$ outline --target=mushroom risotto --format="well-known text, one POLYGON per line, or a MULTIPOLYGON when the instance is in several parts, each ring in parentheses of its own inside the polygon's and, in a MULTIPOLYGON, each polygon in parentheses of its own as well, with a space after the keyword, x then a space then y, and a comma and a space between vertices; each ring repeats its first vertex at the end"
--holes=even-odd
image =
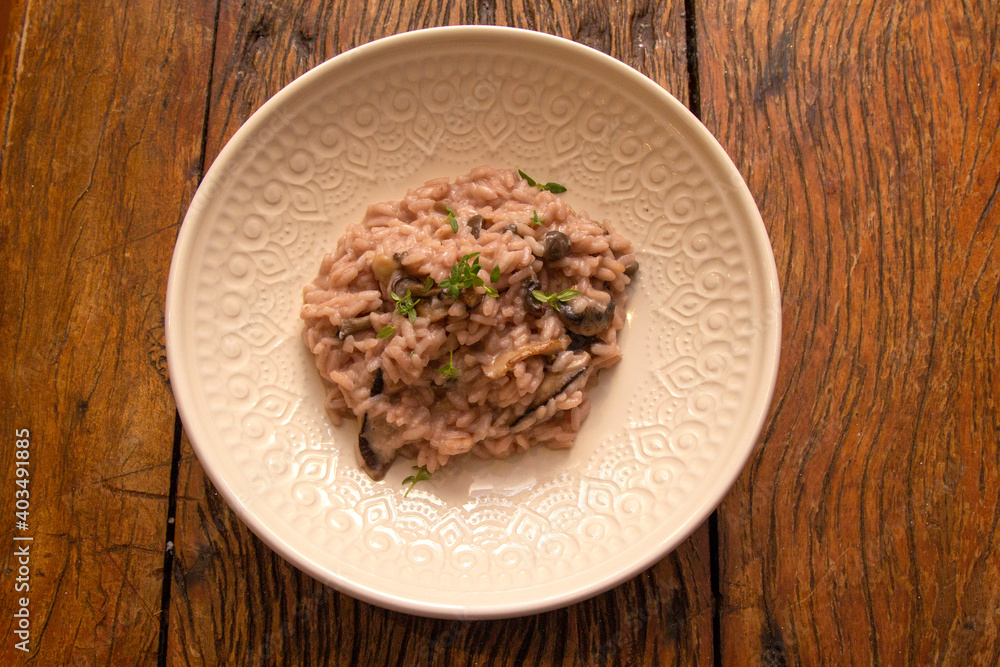
POLYGON ((483 457, 505 457, 538 444, 554 448, 570 447, 589 409, 588 391, 598 383, 598 371, 616 363, 622 355, 616 338, 625 321, 626 289, 638 268, 630 242, 604 224, 572 211, 558 195, 566 189, 555 183, 537 183, 522 172, 481 167, 453 181, 433 180, 395 201, 371 205, 361 223, 350 225, 334 250, 324 257, 317 278, 304 288, 304 338, 328 387, 326 407, 335 424, 348 414, 359 418, 358 463, 373 479, 381 479, 397 454, 411 457, 431 472, 467 451, 483 457))

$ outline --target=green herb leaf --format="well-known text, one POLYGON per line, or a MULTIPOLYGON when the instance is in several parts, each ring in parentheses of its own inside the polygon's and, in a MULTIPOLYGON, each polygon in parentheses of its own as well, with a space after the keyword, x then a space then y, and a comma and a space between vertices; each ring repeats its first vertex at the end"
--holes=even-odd
POLYGON ((484 290, 487 295, 493 297, 498 297, 498 292, 492 287, 488 285, 484 285, 484 290))
POLYGON ((554 296, 546 293, 540 290, 532 290, 532 295, 534 299, 543 304, 552 304, 554 296))
POLYGON ((377 339, 386 339, 390 338, 393 334, 395 330, 394 326, 389 325, 384 327, 379 330, 376 336, 377 339))
POLYGON ((458 371, 459 369, 453 365, 453 351, 449 351, 449 363, 446 365, 436 370, 436 372, 441 373, 446 378, 450 378, 457 377, 458 371))
POLYGON ((396 304, 395 312, 400 315, 406 316, 412 324, 416 318, 415 306, 419 303, 420 299, 414 299, 411 294, 410 290, 407 290, 406 294, 402 297, 391 291, 390 295, 396 304))
POLYGON ((533 179, 519 169, 518 172, 521 177, 531 186, 536 187, 543 191, 547 190, 555 194, 559 194, 567 191, 566 187, 560 184, 554 182, 550 182, 543 184, 538 183, 533 179))
POLYGON ((447 205, 444 206, 448 212, 448 217, 447 215, 446 220, 450 225, 454 233, 458 233, 458 222, 455 213, 451 207, 447 205))
POLYGON ((408 494, 418 482, 429 479, 431 475, 427 470, 426 466, 412 466, 411 469, 417 473, 405 478, 402 483, 410 485, 404 494, 405 498, 408 494))
POLYGON ((537 212, 533 210, 533 215, 529 220, 536 226, 541 226, 545 222, 545 218, 539 218, 537 212))
POLYGON ((580 291, 573 289, 566 289, 556 294, 556 300, 563 302, 567 302, 571 300, 580 295, 580 291))
POLYGON ((580 294, 578 290, 572 289, 568 289, 557 293, 550 294, 540 290, 532 290, 532 295, 538 302, 551 305, 553 308, 558 310, 557 302, 568 302, 580 294))
POLYGON ((496 265, 491 272, 490 277, 492 283, 497 283, 501 275, 501 273, 499 265, 496 265))
POLYGON ((466 255, 453 265, 450 276, 438 284, 442 289, 446 290, 453 300, 457 300, 464 290, 484 285, 484 280, 477 274, 482 268, 477 258, 481 253, 477 252, 466 255))
POLYGON ((429 291, 433 287, 435 283, 434 279, 430 276, 428 276, 423 284, 423 288, 424 292, 429 291))

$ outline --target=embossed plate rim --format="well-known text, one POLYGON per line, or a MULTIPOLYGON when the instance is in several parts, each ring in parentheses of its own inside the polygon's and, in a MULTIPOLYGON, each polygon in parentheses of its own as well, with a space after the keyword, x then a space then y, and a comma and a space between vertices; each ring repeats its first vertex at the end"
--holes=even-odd
POLYGON ((498 618, 541 612, 596 595, 624 581, 657 561, 690 535, 716 507, 736 479, 750 455, 767 413, 776 379, 780 341, 780 316, 760 328, 769 335, 761 345, 761 391, 745 422, 753 425, 743 431, 734 455, 727 459, 704 493, 683 503, 677 511, 687 516, 677 529, 650 547, 638 559, 630 555, 609 558, 602 562, 607 573, 594 578, 591 570, 568 577, 565 589, 553 591, 551 583, 530 587, 539 594, 515 599, 497 592, 495 601, 485 600, 481 593, 469 597, 476 601, 465 605, 418 598, 366 585, 300 554, 287 538, 288 530, 266 504, 236 492, 228 480, 219 453, 210 446, 209 434, 195 416, 198 410, 191 387, 194 379, 188 374, 181 347, 173 343, 180 340, 185 314, 182 287, 186 278, 185 263, 195 244, 199 214, 209 206, 213 190, 223 184, 242 144, 253 137, 288 98, 354 64, 378 58, 381 51, 439 40, 475 42, 481 38, 509 40, 528 49, 535 45, 558 50, 576 62, 587 61, 663 105, 667 115, 681 126, 680 133, 703 151, 715 170, 725 171, 726 198, 744 213, 752 254, 762 260, 769 307, 780 313, 777 273, 764 225, 750 193, 737 170, 716 140, 683 105, 645 76, 605 54, 558 37, 518 29, 487 26, 458 26, 421 30, 392 36, 352 49, 314 68, 281 90, 248 119, 219 154, 194 197, 178 237, 168 283, 166 311, 167 354, 177 406, 198 457, 215 486, 248 527, 278 553, 305 572, 351 595, 392 609, 429 616, 461 618, 498 618))

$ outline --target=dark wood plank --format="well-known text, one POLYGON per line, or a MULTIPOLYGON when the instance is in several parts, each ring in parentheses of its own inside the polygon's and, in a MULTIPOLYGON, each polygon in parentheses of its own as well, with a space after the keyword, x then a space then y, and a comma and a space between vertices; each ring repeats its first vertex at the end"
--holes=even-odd
MULTIPOLYGON (((185 441, 179 486, 168 654, 173 664, 270 664, 278 662, 346 664, 640 664, 647 663, 711 664, 713 652, 708 532, 704 527, 680 548, 639 577, 590 601, 538 616, 497 622, 469 623, 424 619, 384 610, 337 593, 297 571, 254 537, 217 495, 185 441)), ((453 23, 499 23, 535 28, 589 43, 633 65, 684 100, 687 94, 682 3, 587 3, 587 10, 571 4, 497 6, 490 2, 443 4, 410 2, 336 3, 296 2, 282 5, 254 1, 238 7, 224 5, 220 20, 207 146, 213 158, 246 118, 281 87, 312 66, 352 46, 408 29, 453 23)))
POLYGON ((26 0, 12 1, 0 0, 0 175, 2 175, 2 168, 7 141, 6 137, 9 126, 13 90, 17 77, 18 62, 21 51, 23 33, 26 25, 26 0))
MULTIPOLYGON (((2 468, 2 540, 10 546, 14 498, 13 432, 22 427, 31 431, 30 588, 31 656, 37 664, 130 664, 155 662, 160 622, 162 572, 174 413, 164 365, 162 313, 168 263, 180 219, 196 185, 210 57, 212 12, 197 1, 125 5, 89 1, 76 3, 20 3, 11 15, 22 38, 12 90, 0 178, 0 251, 5 272, 0 291, 4 335, 0 339, 0 379, 5 462, 2 468)), ((10 613, 3 620, 2 664, 15 664, 10 613)), ((0 608, 13 611, 13 587, 5 576, 0 608)), ((12 548, 0 550, 0 569, 10 573, 12 548)))
POLYGON ((578 41, 614 56, 635 67, 683 101, 688 95, 684 40, 683 1, 659 2, 636 0, 625 2, 554 3, 543 10, 528 2, 521 6, 499 6, 492 13, 490 2, 425 6, 414 0, 401 0, 362 3, 343 0, 331 3, 299 0, 289 4, 255 2, 243 4, 223 3, 220 18, 207 155, 215 156, 251 113, 284 86, 310 68, 350 48, 399 32, 442 25, 467 24, 498 24, 543 31, 578 41))
POLYGON ((686 52, 683 0, 660 2, 652 0, 627 0, 623 2, 570 2, 538 3, 525 0, 505 0, 496 4, 497 23, 525 29, 538 30, 571 39, 613 56, 640 71, 685 103, 689 97, 686 52))
POLYGON ((895 3, 745 0, 697 5, 703 119, 733 156, 759 202, 774 247, 784 296, 782 365, 764 441, 720 511, 722 661, 726 664, 836 663, 993 665, 1000 662, 1000 463, 998 284, 1000 280, 1000 61, 997 2, 942 2, 913 7, 895 3))

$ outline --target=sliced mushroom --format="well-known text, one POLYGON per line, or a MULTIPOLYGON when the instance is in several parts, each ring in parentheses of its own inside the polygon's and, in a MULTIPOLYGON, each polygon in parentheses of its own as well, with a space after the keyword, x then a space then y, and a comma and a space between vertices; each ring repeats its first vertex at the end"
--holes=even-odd
POLYGON ((543 317, 545 310, 545 306, 533 297, 532 291, 541 289, 540 283, 534 278, 529 278, 522 283, 522 301, 526 312, 532 317, 537 319, 543 317))
POLYGON ((392 428, 382 416, 374 417, 366 413, 363 417, 359 433, 357 453, 359 464, 373 480, 378 481, 384 477, 396 455, 396 450, 391 444, 392 428))
POLYGON ((379 254, 374 257, 372 261, 372 270, 377 280, 381 283, 388 284, 394 272, 398 270, 400 265, 393 257, 386 255, 379 254))
POLYGON ((369 314, 361 317, 343 319, 337 330, 337 335, 340 340, 344 340, 348 335, 352 335, 362 331, 372 329, 372 325, 369 314))
POLYGON ((566 234, 560 231, 553 230, 546 233, 543 238, 543 251, 542 258, 545 263, 550 263, 555 262, 565 257, 571 251, 572 243, 570 237, 566 234))
MULTIPOLYGON (((358 441, 357 456, 360 465, 371 478, 376 481, 382 479, 395 457, 396 451, 389 443, 389 436, 393 432, 384 417, 372 417, 366 412, 361 421, 358 441)), ((380 366, 374 373, 370 394, 372 397, 380 395, 384 389, 384 380, 382 368, 380 366)))
POLYGON ((414 290, 422 287, 422 283, 414 277, 404 274, 399 271, 394 272, 387 285, 390 291, 400 297, 404 296, 408 293, 416 297, 414 290))
POLYGON ((428 318, 429 322, 434 323, 446 318, 451 304, 436 296, 429 299, 421 300, 416 307, 417 316, 428 318))
POLYGON ((588 350, 591 345, 601 341, 600 337, 596 335, 592 336, 586 336, 578 334, 572 331, 567 331, 570 339, 570 343, 566 350, 571 351, 588 350))
POLYGON ((534 343, 504 352, 496 356, 491 364, 484 367, 483 371, 487 378, 494 380, 502 377, 512 370, 517 363, 532 356, 550 354, 562 351, 567 347, 564 339, 555 339, 548 341, 534 343))
POLYGON ((552 400, 565 392, 579 388, 585 385, 588 378, 589 365, 582 368, 572 368, 560 373, 548 372, 536 391, 535 400, 531 406, 511 423, 511 428, 514 429, 522 424, 524 420, 532 415, 539 409, 545 406, 552 400))
POLYGON ((536 401, 533 407, 528 410, 532 410, 542 406, 550 400, 567 391, 575 380, 579 378, 587 371, 588 367, 575 370, 569 370, 562 373, 549 373, 540 384, 536 396, 536 401))
POLYGON ((480 235, 483 226, 484 220, 483 216, 477 214, 470 217, 466 224, 470 228, 470 232, 474 238, 478 239, 480 235))
POLYGON ((587 297, 579 296, 571 301, 558 303, 557 308, 560 318, 568 330, 582 336, 593 336, 607 329, 611 324, 615 311, 615 303, 614 298, 610 297, 607 306, 603 307, 587 297))
POLYGON ((473 289, 464 289, 460 295, 461 301, 470 309, 474 308, 482 302, 483 294, 480 293, 473 289))
POLYGON ((390 291, 401 297, 408 292, 414 297, 423 298, 434 295, 440 292, 442 289, 435 284, 425 288, 426 278, 422 279, 405 273, 398 269, 390 278, 387 284, 390 291))
POLYGON ((377 280, 388 288, 389 292, 402 297, 409 291, 413 297, 423 298, 437 293, 441 290, 436 284, 432 283, 429 287, 425 288, 426 277, 421 278, 410 274, 405 271, 401 262, 406 253, 395 253, 392 257, 381 254, 376 255, 372 261, 372 269, 377 280))
POLYGON ((516 224, 508 224, 502 229, 503 233, 508 231, 515 235, 519 235, 518 233, 518 229, 516 224))

